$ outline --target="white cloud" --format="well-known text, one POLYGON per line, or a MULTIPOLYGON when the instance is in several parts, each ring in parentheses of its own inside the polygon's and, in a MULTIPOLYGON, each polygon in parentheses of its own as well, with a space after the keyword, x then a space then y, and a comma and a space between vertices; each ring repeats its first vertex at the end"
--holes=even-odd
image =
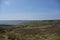
POLYGON ((3 3, 8 6, 10 5, 10 4, 9 0, 5 0, 3 3))

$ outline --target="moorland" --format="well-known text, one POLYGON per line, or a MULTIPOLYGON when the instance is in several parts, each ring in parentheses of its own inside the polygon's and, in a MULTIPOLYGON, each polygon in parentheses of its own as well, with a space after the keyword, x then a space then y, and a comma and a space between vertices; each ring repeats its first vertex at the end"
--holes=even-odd
POLYGON ((0 24, 0 40, 60 40, 60 20, 35 20, 37 21, 32 21, 20 23, 16 25, 10 25, 4 24, 0 24))

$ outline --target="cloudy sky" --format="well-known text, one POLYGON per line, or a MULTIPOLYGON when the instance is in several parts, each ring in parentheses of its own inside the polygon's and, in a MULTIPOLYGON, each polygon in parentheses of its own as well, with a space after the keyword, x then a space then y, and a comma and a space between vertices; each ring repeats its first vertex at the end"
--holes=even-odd
POLYGON ((56 19, 60 19, 60 11, 59 13, 60 9, 60 0, 0 0, 0 20, 49 20, 56 19))

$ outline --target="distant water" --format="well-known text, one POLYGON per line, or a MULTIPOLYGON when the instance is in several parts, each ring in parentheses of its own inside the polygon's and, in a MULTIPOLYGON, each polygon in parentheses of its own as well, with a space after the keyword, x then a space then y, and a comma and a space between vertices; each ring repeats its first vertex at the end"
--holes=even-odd
POLYGON ((29 22, 26 20, 0 20, 0 24, 5 24, 10 25, 14 25, 25 22, 29 22))

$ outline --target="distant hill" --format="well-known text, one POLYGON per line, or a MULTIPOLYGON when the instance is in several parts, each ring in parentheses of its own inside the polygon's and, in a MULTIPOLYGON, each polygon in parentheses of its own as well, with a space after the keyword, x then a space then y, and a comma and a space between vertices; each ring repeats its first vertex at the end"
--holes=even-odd
POLYGON ((33 27, 37 27, 40 26, 38 27, 43 26, 60 26, 60 20, 39 20, 41 21, 37 20, 39 21, 35 20, 37 21, 33 20, 35 21, 30 21, 22 23, 19 25, 23 24, 21 25, 33 27))

